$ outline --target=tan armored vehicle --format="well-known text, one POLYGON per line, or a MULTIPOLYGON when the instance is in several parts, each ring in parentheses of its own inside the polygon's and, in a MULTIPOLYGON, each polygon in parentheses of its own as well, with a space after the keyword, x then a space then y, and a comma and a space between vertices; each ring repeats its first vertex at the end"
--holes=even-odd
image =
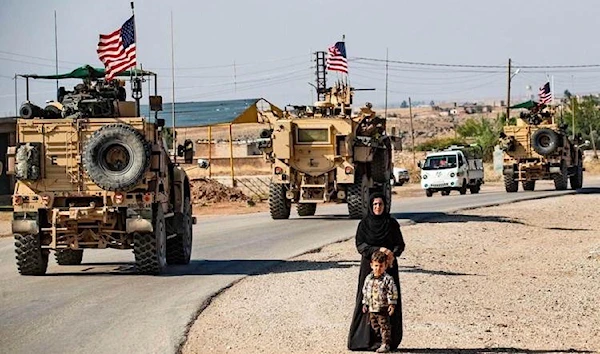
POLYGON ((266 141, 262 148, 272 165, 272 180, 270 186, 269 202, 270 212, 273 219, 289 219, 292 204, 296 204, 298 215, 303 216, 314 215, 318 204, 331 202, 348 204, 348 210, 351 218, 360 218, 366 214, 370 192, 381 191, 386 195, 388 208, 391 202, 392 154, 390 139, 386 134, 384 119, 375 116, 370 104, 362 108, 358 116, 352 116, 351 108, 353 89, 347 85, 339 84, 325 91, 325 100, 317 102, 314 107, 302 106, 287 107, 282 116, 270 122, 272 128, 262 132, 261 137, 266 141))
MULTIPOLYGON (((165 120, 155 118, 154 123, 136 113, 136 103, 124 101, 124 89, 119 81, 103 82, 103 73, 89 67, 83 83, 76 86, 74 91, 59 90, 59 100, 51 103, 43 109, 28 102, 21 107, 21 118, 17 119, 17 145, 8 148, 8 170, 17 177, 13 199, 14 214, 12 228, 14 235, 18 271, 24 275, 40 275, 46 272, 50 250, 54 251, 58 265, 81 264, 84 249, 133 249, 137 272, 157 275, 169 264, 186 264, 190 261, 192 241, 192 224, 196 221, 192 216, 189 181, 184 171, 170 160, 161 132, 165 120)), ((133 97, 141 98, 140 82, 133 81, 133 97)), ((160 110, 160 96, 151 96, 152 110, 160 110)))
POLYGON ((504 126, 500 141, 500 146, 503 151, 503 169, 505 189, 510 193, 518 191, 518 182, 522 183, 523 191, 534 191, 536 180, 553 180, 556 190, 567 190, 569 180, 572 189, 582 188, 583 180, 582 152, 576 144, 567 137, 564 125, 555 123, 554 113, 548 109, 542 110, 539 105, 531 108, 529 112, 522 112, 517 124, 504 126))

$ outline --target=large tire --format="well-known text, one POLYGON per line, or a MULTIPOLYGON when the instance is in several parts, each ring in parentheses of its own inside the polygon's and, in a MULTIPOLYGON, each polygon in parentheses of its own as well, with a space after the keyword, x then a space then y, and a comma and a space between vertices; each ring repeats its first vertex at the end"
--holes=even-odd
POLYGON ((55 256, 56 260, 59 265, 77 265, 81 264, 83 256, 83 250, 64 249, 55 251, 55 256))
POLYGON ((518 181, 515 180, 512 175, 504 175, 504 184, 506 192, 511 193, 519 192, 518 191, 518 181))
POLYGON ((39 235, 25 234, 26 235, 14 234, 17 265, 18 270, 21 275, 45 275, 47 268, 49 251, 42 249, 39 235))
POLYGON ((531 138, 531 144, 533 149, 542 156, 546 156, 554 153, 559 146, 559 136, 554 130, 547 128, 542 128, 536 131, 535 131, 531 138))
POLYGON ((577 165, 575 174, 573 174, 570 178, 571 189, 575 190, 581 188, 583 184, 583 169, 581 160, 580 158, 578 165, 577 165))
POLYGON ((524 181, 522 182, 522 186, 524 191, 533 191, 535 190, 535 186, 536 182, 535 180, 531 180, 527 181, 524 181))
POLYGON ((87 142, 83 155, 83 166, 88 176, 101 188, 105 190, 126 191, 138 184, 143 177, 150 164, 151 147, 146 141, 143 135, 129 125, 120 123, 107 125, 96 131, 87 142))
POLYGON ((481 184, 478 182, 468 188, 471 194, 478 194, 480 190, 481 184))
POLYGON ((317 204, 315 203, 298 203, 296 207, 298 215, 301 216, 311 216, 315 215, 317 204))
POLYGON ((431 197, 433 196, 433 192, 429 189, 427 189, 425 190, 426 194, 427 197, 431 197))
POLYGON ((552 176, 556 190, 566 190, 568 187, 568 180, 566 168, 565 167, 563 162, 561 165, 561 172, 552 176))
POLYGON ((367 214, 369 197, 368 178, 365 174, 360 176, 356 176, 356 182, 348 186, 347 193, 347 201, 349 214, 351 219, 361 219, 367 214))
POLYGON ((20 107, 19 113, 22 118, 26 119, 30 119, 38 117, 38 118, 42 118, 44 114, 43 113, 43 109, 40 107, 31 103, 27 102, 20 107))
POLYGON ((467 184, 466 180, 463 180, 461 188, 459 190, 460 195, 465 195, 467 192, 467 184))
POLYGON ((371 163, 371 172, 373 180, 378 183, 384 183, 390 180, 390 160, 388 152, 390 150, 384 149, 376 149, 373 159, 371 163))
POLYGON ((171 238, 166 241, 166 260, 169 265, 180 264, 189 264, 191 257, 193 233, 193 221, 191 201, 189 195, 184 198, 183 213, 177 213, 172 219, 172 229, 176 232, 176 236, 171 238))
POLYGON ((134 254, 137 272, 143 274, 160 274, 164 269, 166 265, 166 232, 164 214, 160 205, 153 206, 153 226, 154 232, 150 233, 136 233, 134 236, 134 254))
POLYGON ((288 219, 290 215, 291 207, 291 201, 286 198, 286 187, 284 184, 280 184, 271 182, 269 190, 269 206, 270 212, 272 219, 288 219))
POLYGON ((58 107, 51 104, 48 104, 44 109, 44 114, 43 114, 45 118, 62 118, 62 110, 58 108, 58 107))

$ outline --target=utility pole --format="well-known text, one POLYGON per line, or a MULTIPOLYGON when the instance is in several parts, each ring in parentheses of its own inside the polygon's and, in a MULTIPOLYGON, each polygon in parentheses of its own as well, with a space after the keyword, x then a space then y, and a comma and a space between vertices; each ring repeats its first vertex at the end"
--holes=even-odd
POLYGON ((506 122, 510 121, 510 105, 511 85, 511 58, 509 58, 508 61, 507 84, 508 82, 507 97, 506 117, 506 122))
POLYGON ((386 76, 385 85, 385 102, 384 115, 384 119, 387 119, 388 98, 388 50, 386 47, 386 73, 385 78, 386 76))
POLYGON ((572 114, 572 140, 575 141, 575 135, 576 137, 575 128, 575 120, 576 110, 575 99, 577 99, 573 96, 571 96, 572 114))
POLYGON ((413 118, 412 111, 412 106, 411 99, 410 97, 408 98, 409 104, 409 115, 410 119, 411 139, 411 144, 413 156, 413 166, 416 166, 416 157, 415 153, 414 136, 413 118))

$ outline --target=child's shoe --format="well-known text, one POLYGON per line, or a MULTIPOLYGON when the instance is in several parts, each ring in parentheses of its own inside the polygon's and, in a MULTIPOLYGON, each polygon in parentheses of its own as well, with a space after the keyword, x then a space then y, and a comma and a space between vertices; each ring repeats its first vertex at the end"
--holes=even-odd
POLYGON ((375 351, 378 353, 386 353, 390 352, 390 346, 386 345, 387 344, 383 344, 375 351))

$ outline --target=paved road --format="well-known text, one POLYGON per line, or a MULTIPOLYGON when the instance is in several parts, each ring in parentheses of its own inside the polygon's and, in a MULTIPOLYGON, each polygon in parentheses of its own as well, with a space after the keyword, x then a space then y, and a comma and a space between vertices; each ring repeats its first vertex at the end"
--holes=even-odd
MULTIPOLYGON (((248 275, 267 271, 270 266, 294 256, 327 244, 353 237, 358 221, 347 219, 346 205, 334 205, 320 208, 314 217, 302 218, 292 215, 292 219, 285 221, 272 221, 267 213, 202 218, 194 230, 193 262, 188 266, 170 267, 167 274, 160 276, 140 276, 132 274, 133 255, 128 251, 106 250, 86 250, 82 266, 58 266, 52 261, 46 277, 20 277, 16 271, 12 239, 0 239, 0 353, 174 353, 183 339, 188 324, 211 296, 225 287, 248 275)), ((459 195, 410 198, 395 200, 392 212, 399 219, 424 221, 435 220, 435 216, 462 208, 503 203, 517 200, 562 195, 573 191, 555 192, 550 184, 539 184, 537 191, 512 194, 484 188, 479 195, 459 195)), ((586 180, 583 192, 600 192, 600 179, 586 180)))

